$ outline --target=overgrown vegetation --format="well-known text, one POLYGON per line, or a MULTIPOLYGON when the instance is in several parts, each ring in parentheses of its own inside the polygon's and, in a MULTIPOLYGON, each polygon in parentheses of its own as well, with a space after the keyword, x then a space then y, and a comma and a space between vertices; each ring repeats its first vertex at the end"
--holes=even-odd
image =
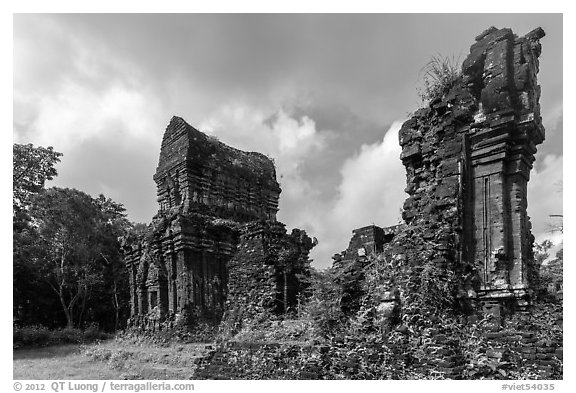
MULTIPOLYGON (((469 317, 454 311, 457 307, 454 280, 449 270, 434 268, 432 261, 423 261, 416 274, 408 274, 403 261, 380 255, 362 263, 364 271, 360 288, 360 306, 356 312, 347 316, 342 309, 343 289, 338 283, 342 276, 332 269, 314 273, 311 285, 312 294, 296 319, 272 323, 247 326, 217 351, 209 363, 233 372, 222 377, 245 379, 509 379, 553 379, 562 377, 562 361, 551 362, 550 374, 542 374, 526 360, 521 348, 524 342, 537 342, 544 346, 562 342, 562 302, 538 302, 527 320, 520 316, 507 320, 505 327, 497 326, 491 317, 469 317), (399 319, 390 324, 380 324, 374 307, 379 301, 381 293, 390 289, 392 284, 404 289, 402 293, 402 310, 399 319), (509 349, 501 350, 502 342, 490 338, 492 333, 496 337, 506 337, 509 349)), ((347 278, 361 277, 350 273, 347 278)))
POLYGON ((554 255, 549 254, 554 245, 550 240, 544 240, 543 242, 534 246, 534 262, 539 272, 535 288, 535 294, 539 299, 554 300, 563 289, 563 247, 559 248, 554 255))
POLYGON ((436 55, 431 58, 425 66, 421 69, 422 81, 423 86, 417 90, 422 102, 429 102, 442 97, 449 92, 451 88, 455 86, 461 78, 460 60, 453 57, 444 57, 440 55, 436 55))

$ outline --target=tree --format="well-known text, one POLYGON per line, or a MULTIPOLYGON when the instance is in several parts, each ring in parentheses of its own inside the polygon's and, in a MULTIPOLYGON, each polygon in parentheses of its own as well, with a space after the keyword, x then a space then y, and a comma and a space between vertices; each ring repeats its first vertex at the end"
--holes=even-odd
MULTIPOLYGON (((58 299, 66 319, 67 327, 80 326, 86 317, 87 306, 94 291, 100 297, 106 297, 109 287, 118 288, 117 274, 123 264, 118 241, 123 229, 130 223, 125 219, 123 206, 101 195, 97 200, 82 192, 74 189, 51 188, 37 195, 33 200, 30 210, 32 225, 38 234, 37 246, 38 250, 35 254, 35 265, 47 284, 58 299)), ((93 302, 91 309, 92 314, 104 315, 97 309, 102 309, 102 305, 93 302)), ((115 301, 116 319, 121 302, 118 298, 118 290, 114 290, 115 301)))
POLYGON ((40 146, 35 148, 32 144, 13 144, 13 215, 15 216, 30 204, 32 196, 40 192, 44 187, 45 181, 54 179, 52 178, 58 174, 54 165, 60 161, 61 153, 54 151, 52 147, 45 148, 40 146))
POLYGON ((49 324, 53 321, 47 316, 54 313, 50 304, 46 302, 48 291, 31 263, 38 249, 36 229, 30 225, 30 219, 28 209, 33 197, 43 190, 45 182, 52 179, 57 173, 53 165, 60 161, 62 154, 54 151, 52 147, 35 147, 31 144, 13 144, 13 270, 14 316, 16 321, 23 322, 35 321, 49 324))
POLYGON ((106 246, 102 248, 100 254, 105 264, 105 289, 106 287, 105 295, 110 300, 114 310, 114 331, 118 330, 121 310, 126 304, 129 297, 128 286, 128 277, 118 239, 130 229, 133 225, 126 219, 125 210, 122 204, 117 203, 101 194, 94 201, 100 210, 103 219, 99 231, 102 236, 101 243, 106 246))
POLYGON ((95 199, 77 190, 55 188, 44 190, 45 181, 53 179, 58 173, 54 167, 62 155, 51 148, 35 147, 31 144, 13 144, 13 263, 14 319, 19 324, 43 324, 51 327, 81 325, 93 321, 108 330, 116 330, 122 317, 127 317, 128 281, 118 239, 131 224, 126 220, 124 206, 101 195, 95 199))

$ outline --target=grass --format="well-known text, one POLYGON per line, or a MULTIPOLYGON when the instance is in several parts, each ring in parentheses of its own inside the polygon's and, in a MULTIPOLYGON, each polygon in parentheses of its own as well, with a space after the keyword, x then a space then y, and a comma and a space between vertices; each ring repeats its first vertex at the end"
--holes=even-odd
POLYGON ((450 89, 461 79, 460 63, 459 59, 439 56, 433 56, 429 62, 421 69, 423 83, 423 87, 419 89, 419 96, 423 102, 433 101, 435 99, 440 98, 451 90, 450 89))
POLYGON ((63 345, 39 348, 16 349, 13 354, 13 378, 21 380, 49 379, 77 379, 88 380, 111 379, 174 379, 183 380, 191 378, 196 367, 194 361, 206 352, 208 344, 200 344, 196 343, 182 344, 155 345, 143 341, 114 339, 95 344, 82 345, 74 344, 63 345))
POLYGON ((88 380, 97 379, 119 379, 122 372, 112 369, 103 363, 93 362, 83 354, 82 347, 77 344, 68 344, 64 345, 54 346, 39 348, 34 348, 18 349, 13 352, 13 378, 19 380, 34 380, 38 379, 43 380, 74 379, 88 380))

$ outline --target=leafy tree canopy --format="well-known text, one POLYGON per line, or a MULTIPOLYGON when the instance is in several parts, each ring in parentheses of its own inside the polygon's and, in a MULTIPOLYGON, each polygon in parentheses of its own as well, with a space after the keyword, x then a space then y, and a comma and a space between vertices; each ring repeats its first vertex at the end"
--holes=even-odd
POLYGON ((41 275, 57 297, 66 318, 67 326, 79 325, 87 308, 88 302, 94 293, 109 285, 115 286, 113 271, 117 272, 121 264, 121 256, 119 248, 118 237, 129 224, 125 217, 123 206, 101 195, 96 199, 76 189, 50 188, 36 195, 32 200, 29 212, 32 219, 31 224, 37 234, 36 251, 34 256, 36 269, 41 275))
POLYGON ((35 147, 31 144, 13 144, 13 214, 15 215, 30 205, 31 197, 42 190, 46 181, 51 180, 58 174, 54 165, 60 161, 61 153, 54 151, 52 147, 45 148, 40 146, 35 147))

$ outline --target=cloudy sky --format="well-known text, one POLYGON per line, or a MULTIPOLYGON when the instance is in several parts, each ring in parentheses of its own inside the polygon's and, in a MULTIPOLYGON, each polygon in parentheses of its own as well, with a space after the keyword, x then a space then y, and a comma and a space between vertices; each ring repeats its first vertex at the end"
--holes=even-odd
POLYGON ((562 16, 558 14, 421 14, 287 15, 95 14, 19 14, 14 16, 14 104, 13 141, 53 147, 64 154, 57 167, 59 175, 49 186, 74 187, 96 196, 101 192, 126 206, 130 220, 148 223, 157 210, 155 185, 152 179, 157 164, 161 138, 171 116, 178 115, 197 128, 238 149, 264 152, 275 159, 281 188, 279 219, 290 227, 304 228, 320 242, 312 253, 315 267, 328 267, 333 254, 346 248, 353 228, 371 224, 383 226, 397 224, 404 199, 405 173, 399 158, 397 132, 402 122, 421 105, 417 92, 422 83, 419 73, 430 57, 438 54, 464 60, 475 37, 489 26, 510 27, 520 36, 541 25, 546 32, 540 64, 541 104, 547 140, 539 148, 529 188, 529 210, 535 235, 541 239, 554 221, 549 214, 562 214, 563 141, 562 16))

